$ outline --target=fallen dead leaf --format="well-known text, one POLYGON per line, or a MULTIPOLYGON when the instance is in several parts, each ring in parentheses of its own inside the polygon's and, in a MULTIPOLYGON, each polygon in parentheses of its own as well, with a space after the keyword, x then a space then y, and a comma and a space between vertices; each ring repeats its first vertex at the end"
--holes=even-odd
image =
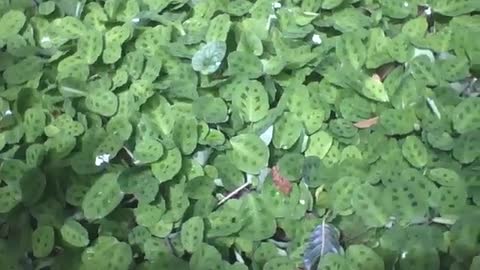
POLYGON ((354 124, 355 127, 360 128, 368 128, 377 124, 378 122, 379 116, 368 119, 359 121, 354 124))

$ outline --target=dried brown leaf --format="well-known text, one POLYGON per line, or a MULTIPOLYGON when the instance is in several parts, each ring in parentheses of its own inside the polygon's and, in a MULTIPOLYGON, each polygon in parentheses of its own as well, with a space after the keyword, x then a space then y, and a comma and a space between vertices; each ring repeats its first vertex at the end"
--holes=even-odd
POLYGON ((359 121, 354 124, 354 126, 361 129, 366 128, 372 127, 373 126, 377 124, 378 122, 379 116, 368 119, 359 121))
POLYGON ((272 179, 274 184, 279 191, 286 195, 289 195, 292 189, 292 186, 290 182, 285 177, 281 176, 278 166, 274 166, 273 168, 272 166, 272 179))

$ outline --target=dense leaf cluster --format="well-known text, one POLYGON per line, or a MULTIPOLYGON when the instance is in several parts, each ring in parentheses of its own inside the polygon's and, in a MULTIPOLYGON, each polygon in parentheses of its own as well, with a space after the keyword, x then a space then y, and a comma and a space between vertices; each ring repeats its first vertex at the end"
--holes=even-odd
POLYGON ((480 61, 480 0, 181 0, 0 0, 0 269, 143 270, 173 269, 212 270, 290 270, 299 268, 329 270, 451 270, 480 269, 480 61))

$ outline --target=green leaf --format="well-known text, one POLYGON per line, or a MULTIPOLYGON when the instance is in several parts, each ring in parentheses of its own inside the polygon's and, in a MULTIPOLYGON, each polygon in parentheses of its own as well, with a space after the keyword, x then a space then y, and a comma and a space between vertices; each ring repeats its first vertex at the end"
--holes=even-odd
POLYGON ((260 264, 264 264, 272 258, 278 256, 278 252, 276 247, 273 243, 269 242, 263 242, 255 249, 253 257, 256 262, 260 264))
POLYGON ((361 184, 356 190, 353 195, 352 200, 352 205, 354 209, 362 218, 364 224, 370 227, 381 227, 387 225, 389 221, 389 218, 387 210, 385 207, 389 203, 386 201, 386 197, 382 191, 380 187, 374 187, 368 184, 361 184))
POLYGON ((113 93, 109 91, 102 91, 96 90, 98 91, 93 91, 88 94, 85 100, 85 104, 88 109, 93 112, 103 116, 110 116, 114 115, 117 111, 118 105, 118 97, 113 93))
POLYGON ((108 164, 111 159, 115 157, 123 146, 124 141, 119 134, 113 133, 106 136, 96 148, 94 152, 95 164, 96 166, 100 166, 104 164, 108 164))
POLYGON ((338 6, 344 2, 344 0, 325 0, 321 2, 321 8, 329 10, 334 8, 338 6))
POLYGON ((181 236, 181 241, 183 246, 188 252, 192 253, 196 251, 201 245, 203 241, 204 231, 204 224, 202 219, 198 216, 194 216, 188 220, 182 225, 181 236))
POLYGON ((469 269, 472 270, 476 269, 480 267, 480 256, 475 256, 472 261, 472 263, 469 269))
POLYGON ((63 225, 60 230, 61 235, 64 241, 69 244, 75 247, 84 247, 88 245, 89 243, 88 233, 86 229, 79 223, 72 219, 68 219, 63 225))
POLYGON ((196 250, 192 255, 192 257, 189 262, 190 268, 195 268, 200 270, 215 269, 222 269, 224 265, 224 261, 222 259, 221 255, 218 250, 214 247, 203 242, 196 250))
POLYGON ((460 185, 462 184, 462 180, 461 180, 459 175, 454 171, 446 168, 432 168, 428 173, 428 177, 433 181, 441 185, 442 186, 455 186, 460 185))
POLYGON ((423 16, 419 16, 408 21, 403 25, 401 30, 403 34, 407 35, 410 39, 410 40, 414 41, 419 39, 423 37, 427 31, 428 27, 428 25, 427 18, 423 16))
POLYGON ((146 60, 142 75, 141 80, 145 81, 152 82, 158 77, 162 67, 162 63, 160 58, 158 57, 150 57, 146 59, 146 60))
POLYGON ((147 168, 138 167, 125 170, 119 175, 118 182, 120 189, 124 192, 128 194, 133 194, 139 202, 149 203, 154 200, 159 190, 158 180, 153 176, 152 172, 147 168))
POLYGON ((318 266, 319 269, 323 269, 325 268, 330 269, 341 270, 348 269, 348 262, 345 257, 342 256, 338 254, 327 254, 320 262, 318 266))
POLYGON ((268 148, 265 144, 257 135, 251 134, 242 134, 234 137, 230 139, 230 143, 232 146, 232 150, 229 154, 229 157, 238 169, 247 173, 254 174, 258 174, 261 170, 267 166, 268 161, 270 154, 268 148))
POLYGON ((209 177, 205 176, 200 176, 196 177, 193 177, 195 178, 189 180, 186 185, 185 191, 190 198, 197 199, 201 199, 210 196, 214 189, 215 188, 215 184, 213 180, 209 177))
POLYGON ((193 106, 193 110, 197 118, 203 120, 208 123, 214 124, 226 122, 228 119, 227 109, 228 111, 227 105, 223 99, 210 96, 202 96, 194 101, 193 106))
POLYGON ((123 194, 117 181, 119 175, 115 173, 105 173, 99 177, 85 195, 82 204, 82 208, 84 212, 85 217, 90 220, 100 219, 104 217, 114 210, 123 198, 123 194))
POLYGON ((163 156, 164 152, 164 148, 162 144, 157 140, 153 138, 147 137, 139 141, 136 145, 133 154, 134 159, 140 163, 144 164, 147 163, 152 163, 157 161, 163 156))
POLYGON ((140 226, 135 226, 130 232, 128 236, 128 241, 130 245, 134 245, 143 246, 144 242, 146 245, 146 243, 150 238, 151 240, 151 235, 149 231, 146 227, 140 226))
POLYGON ((332 208, 337 213, 342 213, 348 210, 352 209, 351 200, 353 194, 355 190, 361 183, 359 179, 355 177, 350 177, 346 176, 348 177, 343 177, 338 180, 333 184, 331 194, 333 196, 334 200, 332 208))
POLYGON ((88 185, 84 184, 72 184, 67 190, 65 196, 65 200, 70 204, 76 206, 81 206, 83 199, 85 195, 88 191, 90 187, 88 185))
POLYGON ((451 1, 449 0, 442 0, 435 2, 432 6, 432 8, 437 12, 443 15, 450 16, 456 16, 469 13, 473 11, 477 8, 478 10, 478 6, 477 2, 470 0, 451 1))
POLYGON ((435 86, 439 84, 441 77, 438 67, 430 60, 428 56, 424 55, 415 57, 411 62, 409 66, 410 68, 410 72, 415 79, 421 82, 430 86, 435 86))
POLYGON ((440 265, 440 260, 437 252, 435 249, 431 248, 409 247, 406 251, 412 255, 405 259, 400 265, 400 269, 423 268, 427 268, 438 269, 440 265))
POLYGON ((350 264, 355 265, 360 269, 364 269, 381 270, 385 269, 384 263, 382 259, 375 251, 368 247, 364 245, 350 245, 346 251, 346 257, 350 264))
POLYGON ((47 1, 39 4, 38 11, 41 15, 48 15, 55 11, 55 2, 51 1, 47 1))
POLYGON ((465 209, 466 205, 467 195, 465 187, 463 184, 458 184, 452 187, 443 186, 445 187, 440 187, 438 191, 440 195, 439 204, 439 211, 442 216, 456 216, 460 214, 465 209))
POLYGON ((398 2, 382 1, 382 10, 385 15, 392 18, 397 19, 402 19, 407 17, 415 12, 416 12, 416 8, 414 4, 409 4, 407 1, 406 4, 402 2, 398 2))
POLYGON ((236 16, 240 16, 244 15, 249 12, 249 11, 252 7, 252 3, 248 1, 244 0, 232 0, 228 5, 226 12, 227 12, 232 15, 236 16))
MULTIPOLYGON (((325 164, 319 157, 315 156, 306 156, 304 163, 304 171, 305 183, 310 187, 317 187, 330 181, 331 176, 329 171, 325 164)), ((334 147, 332 147, 329 152, 331 152, 334 147)))
POLYGON ((152 124, 156 131, 160 133, 166 134, 170 134, 173 129, 175 121, 175 117, 171 109, 171 106, 165 98, 161 97, 155 97, 150 99, 148 103, 144 105, 145 109, 145 113, 146 113, 144 117, 147 117, 151 120, 145 120, 152 124))
POLYGON ((71 79, 77 80, 81 82, 85 82, 89 76, 90 70, 89 65, 85 61, 82 56, 76 55, 71 56, 67 57, 60 61, 57 67, 57 73, 58 71, 57 80, 62 82, 63 80, 73 78, 71 79))
POLYGON ((151 168, 153 174, 157 180, 161 183, 170 180, 180 171, 181 165, 181 161, 182 159, 181 154, 178 148, 173 148, 171 149, 164 149, 165 151, 164 155, 158 162, 152 163, 151 168))
POLYGON ((239 170, 231 160, 225 155, 220 155, 215 158, 213 163, 215 167, 218 171, 218 175, 220 179, 221 179, 225 189, 229 190, 229 191, 233 190, 244 183, 244 176, 241 170, 239 170))
MULTIPOLYGON (((114 90, 120 87, 125 85, 128 81, 128 74, 126 70, 122 68, 118 69, 117 69, 114 76, 112 77, 112 81, 113 85, 112 86, 112 90, 114 90)), ((121 95, 124 93, 120 94, 119 95, 119 103, 121 104, 121 97, 124 96, 128 96, 129 92, 124 92, 127 94, 121 95)), ((119 111, 121 110, 121 105, 118 105, 120 106, 119 111)))
POLYGON ((97 240, 93 246, 86 248, 83 252, 82 257, 82 261, 85 267, 89 269, 98 267, 102 269, 110 269, 127 270, 133 261, 133 256, 131 248, 127 243, 121 242, 115 238, 111 236, 100 236, 97 240))
POLYGON ((39 226, 33 231, 32 236, 32 250, 35 257, 40 258, 47 257, 52 251, 54 247, 55 241, 54 229, 50 226, 39 226))
MULTIPOLYGON (((347 64, 351 66, 356 69, 360 69, 364 64, 366 60, 367 56, 367 50, 360 36, 353 33, 347 33, 337 40, 336 46, 336 50, 337 56, 342 63, 347 64)), ((322 2, 322 9, 326 4, 325 0, 322 2)), ((342 2, 342 0, 336 2, 342 2)))
POLYGON ((440 69, 441 74, 444 79, 450 81, 458 81, 466 78, 469 76, 468 63, 468 59, 465 57, 460 57, 457 56, 453 57, 448 57, 447 59, 443 59, 439 61, 440 69))
POLYGON ((23 27, 26 22, 27 19, 24 13, 18 10, 11 10, 7 12, 3 14, 3 15, 0 19, 0 40, 3 40, 8 38, 13 35, 17 34, 23 27))
POLYGON ((228 236, 237 232, 242 228, 245 223, 245 217, 241 211, 242 207, 242 202, 236 199, 233 199, 228 201, 219 209, 210 213, 207 218, 208 229, 206 231, 206 236, 210 238, 217 237, 228 236))
POLYGON ((360 31, 364 30, 364 27, 370 26, 371 22, 370 23, 370 18, 360 11, 360 10, 352 8, 344 8, 333 14, 333 23, 334 23, 333 27, 337 30, 343 32, 347 32, 360 31))
POLYGON ((227 59, 228 63, 228 69, 226 73, 231 76, 245 77, 251 79, 257 78, 262 75, 263 71, 263 67, 262 63, 258 57, 250 53, 241 51, 236 51, 229 54, 227 59))
POLYGON ((250 194, 243 198, 243 209, 246 220, 245 226, 241 230, 239 233, 240 237, 251 240, 255 241, 259 241, 271 237, 275 233, 276 227, 276 222, 268 211, 266 207, 266 202, 259 198, 250 194))
POLYGON ((350 122, 344 119, 338 118, 340 119, 335 119, 330 122, 329 129, 333 134, 339 137, 350 138, 356 135, 357 134, 357 130, 355 126, 350 122))
POLYGON ((452 149, 453 147, 454 141, 452 137, 447 132, 437 131, 427 132, 427 140, 429 144, 433 147, 441 150, 448 151, 452 149))
POLYGON ((269 107, 268 98, 267 92, 264 87, 260 82, 252 80, 240 80, 235 87, 235 91, 232 98, 233 107, 237 109, 241 114, 244 119, 249 122, 256 122, 262 119, 267 115, 269 107))
POLYGON ((142 203, 144 204, 139 204, 134 210, 135 219, 136 223, 140 225, 145 227, 149 227, 153 226, 160 221, 161 218, 165 211, 165 205, 163 204, 158 205, 153 205, 142 203))
POLYGON ((404 63, 409 61, 414 55, 414 50, 413 46, 409 43, 409 39, 407 35, 403 35, 402 34, 398 35, 390 41, 388 48, 388 52, 392 58, 399 62, 404 63))
POLYGON ((0 188, 0 206, 0 213, 7 213, 11 210, 21 202, 21 193, 15 188, 9 185, 1 187, 0 188))
POLYGON ((304 159, 305 159, 303 155, 295 153, 288 153, 283 156, 282 156, 278 162, 279 170, 282 176, 283 176, 291 181, 295 181, 300 179, 302 177, 303 173, 304 159))
POLYGON ((373 114, 374 106, 365 99, 359 96, 355 96, 351 98, 344 98, 341 102, 339 107, 339 111, 340 111, 343 118, 350 121, 355 122, 371 118, 373 114))
POLYGON ((385 191, 391 199, 391 206, 392 214, 400 224, 409 224, 424 219, 428 210, 428 193, 421 191, 422 183, 398 181, 394 181, 391 183, 386 183, 387 187, 385 191))
POLYGON ((266 262, 263 269, 266 270, 272 270, 276 269, 281 270, 293 269, 295 268, 295 264, 289 259, 285 257, 276 257, 278 258, 273 258, 266 262))
POLYGON ((225 42, 227 38, 228 33, 230 29, 231 22, 229 16, 225 14, 221 14, 213 18, 210 22, 209 27, 206 33, 205 40, 208 42, 212 42, 216 41, 225 42))
POLYGON ((87 86, 86 83, 80 80, 73 78, 65 78, 59 81, 59 90, 62 95, 67 98, 85 97, 86 95, 86 90, 87 86))
POLYGON ((382 82, 381 81, 371 77, 365 79, 361 93, 366 97, 373 100, 383 102, 387 102, 389 101, 389 97, 387 92, 382 82))
POLYGON ((127 140, 129 139, 131 135, 133 130, 132 126, 128 120, 124 117, 119 116, 115 116, 111 118, 110 119, 106 126, 106 130, 108 134, 113 134, 123 140, 127 140))
POLYGON ((310 137, 309 144, 305 152, 305 156, 316 156, 321 159, 324 158, 332 146, 333 140, 332 136, 328 133, 324 131, 320 131, 316 133, 315 133, 311 136, 310 137))
POLYGON ((81 21, 81 20, 75 17, 71 16, 66 16, 64 17, 58 18, 52 21, 52 26, 56 34, 66 39, 76 39, 82 37, 87 31, 86 27, 85 26, 81 21))
POLYGON ((276 148, 283 149, 288 149, 292 147, 298 140, 302 133, 302 124, 300 120, 294 114, 289 112, 285 112, 274 125, 273 136, 273 144, 276 148))
POLYGON ((452 119, 453 125, 456 131, 460 133, 465 133, 480 128, 480 120, 478 116, 475 112, 477 112, 480 108, 480 98, 476 97, 477 98, 469 98, 464 100, 457 105, 454 110, 452 119))
POLYGON ((46 176, 44 174, 41 170, 35 168, 30 170, 26 171, 20 180, 20 188, 22 196, 22 200, 26 205, 31 206, 38 202, 42 196, 47 184, 46 176))
POLYGON ((86 63, 90 65, 94 64, 103 52, 103 45, 102 33, 95 31, 91 31, 86 34, 79 39, 77 46, 77 51, 76 53, 80 56, 85 59, 86 63))
POLYGON ((173 139, 176 144, 183 154, 189 155, 195 150, 198 140, 197 127, 197 123, 196 119, 192 116, 185 116, 178 117, 174 125, 173 132, 173 139))
POLYGON ((414 136, 408 136, 405 140, 402 146, 402 153, 406 160, 413 166, 418 168, 423 167, 427 164, 428 160, 428 153, 426 148, 420 139, 414 136))
POLYGON ((131 30, 126 23, 125 25, 121 26, 116 26, 108 30, 105 34, 105 40, 103 53, 102 55, 102 59, 105 64, 112 64, 116 62, 120 59, 122 52, 122 45, 131 35, 131 30))
POLYGON ((153 236, 160 237, 164 237, 168 236, 171 232, 173 228, 173 224, 169 221, 161 219, 161 220, 154 225, 150 227, 149 226, 149 230, 153 236))
POLYGON ((478 242, 472 238, 472 235, 478 235, 480 232, 478 226, 476 226, 475 220, 480 216, 478 211, 471 213, 466 213, 460 216, 459 217, 456 223, 452 226, 451 231, 452 242, 450 245, 452 255, 457 258, 473 258, 477 254, 479 247, 478 242))
POLYGON ((25 58, 14 64, 7 67, 7 68, 3 73, 3 78, 7 84, 21 84, 33 79, 42 72, 43 65, 44 65, 43 61, 39 58, 34 56, 30 56, 25 58))
POLYGON ((29 167, 40 167, 43 162, 46 154, 46 150, 44 145, 40 144, 31 144, 26 150, 26 162, 29 167))
POLYGON ((475 159, 479 157, 479 153, 480 147, 477 140, 478 136, 480 132, 478 130, 463 134, 457 139, 454 145, 453 151, 453 155, 455 159, 462 163, 472 163, 475 159))
POLYGON ((369 41, 367 47, 367 58, 365 64, 367 68, 376 68, 382 65, 393 61, 393 59, 389 53, 389 46, 390 40, 385 35, 383 29, 378 28, 374 28, 370 30, 369 41))
POLYGON ((402 135, 410 133, 414 130, 417 119, 415 115, 413 110, 388 109, 383 111, 380 115, 379 123, 385 130, 387 134, 392 135, 402 135))
POLYGON ((26 126, 25 129, 25 137, 27 142, 34 142, 37 138, 43 134, 45 125, 46 125, 46 118, 45 114, 41 109, 37 108, 30 108, 25 111, 24 118, 24 122, 26 126))

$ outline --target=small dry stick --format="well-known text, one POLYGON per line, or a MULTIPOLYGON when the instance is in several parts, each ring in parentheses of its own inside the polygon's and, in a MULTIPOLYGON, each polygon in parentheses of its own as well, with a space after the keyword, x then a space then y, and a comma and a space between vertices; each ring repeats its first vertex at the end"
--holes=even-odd
POLYGON ((231 192, 221 200, 217 203, 217 207, 221 206, 224 203, 231 198, 237 194, 249 185, 252 183, 249 181, 247 181, 247 182, 240 186, 238 188, 231 192))

